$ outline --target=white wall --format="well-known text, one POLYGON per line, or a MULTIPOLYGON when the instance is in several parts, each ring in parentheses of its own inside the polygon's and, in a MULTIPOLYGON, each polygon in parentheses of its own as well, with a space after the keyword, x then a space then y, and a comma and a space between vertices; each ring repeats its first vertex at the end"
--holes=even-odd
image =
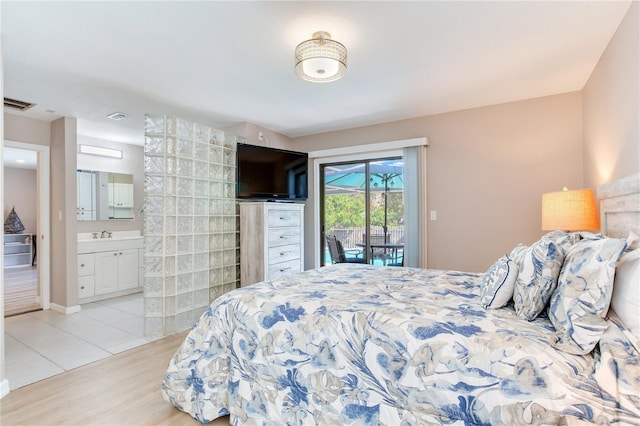
POLYGON ((584 187, 594 188, 604 183, 640 172, 640 86, 639 82, 640 70, 640 2, 634 1, 602 56, 584 88, 584 187))
POLYGON ((529 244, 541 237, 541 197, 543 193, 559 190, 565 185, 572 189, 582 187, 582 96, 580 91, 527 100, 327 133, 294 139, 292 146, 303 151, 308 151, 369 143, 427 137, 430 143, 427 149, 427 209, 437 211, 438 221, 428 221, 428 268, 485 271, 499 256, 510 251, 519 241, 529 244))
MULTIPOLYGON (((0 303, 0 399, 9 392, 9 384, 6 378, 5 367, 5 350, 4 327, 4 303, 0 303)), ((4 98, 3 69, 2 34, 0 32, 0 93, 4 98)), ((4 270, 4 261, 3 259, 4 245, 0 245, 0 270, 4 270)), ((3 164, 3 154, 4 138, 0 138, 0 164, 3 164)), ((0 294, 4 295, 4 274, 0 274, 0 294)), ((4 113, 0 118, 0 135, 4 135, 4 113)), ((4 175, 3 168, 0 168, 0 187, 4 186, 4 175)), ((4 190, 0 195, 0 204, 4 205, 4 190)), ((0 22, 1 20, 1 8, 0 9, 0 22)))

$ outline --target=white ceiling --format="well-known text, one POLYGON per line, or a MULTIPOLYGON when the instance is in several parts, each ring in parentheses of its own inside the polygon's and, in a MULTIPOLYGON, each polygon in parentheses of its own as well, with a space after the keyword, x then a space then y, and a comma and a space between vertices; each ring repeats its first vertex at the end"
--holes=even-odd
POLYGON ((520 1, 332 2, 269 2, 265 1, 199 2, 148 1, 144 2, 1 2, 5 96, 38 104, 24 115, 49 120, 62 116, 78 117, 78 133, 103 139, 142 144, 144 113, 169 113, 219 127, 245 121, 293 137, 578 90, 582 89, 629 6, 630 1, 520 1), (328 31, 348 48, 348 71, 344 80, 318 85, 297 79, 293 69, 293 53, 296 45, 318 30, 328 31), (130 115, 118 123, 104 117, 115 110, 130 115))
POLYGON ((30 169, 37 169, 37 152, 35 151, 15 148, 9 147, 3 147, 3 160, 5 167, 19 168, 30 169))

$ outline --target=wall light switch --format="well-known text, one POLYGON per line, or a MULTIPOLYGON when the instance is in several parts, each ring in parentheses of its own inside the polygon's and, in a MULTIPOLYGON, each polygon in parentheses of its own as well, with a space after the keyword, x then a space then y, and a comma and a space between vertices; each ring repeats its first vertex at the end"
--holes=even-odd
POLYGON ((435 211, 430 211, 430 220, 434 221, 437 220, 437 212, 435 211))

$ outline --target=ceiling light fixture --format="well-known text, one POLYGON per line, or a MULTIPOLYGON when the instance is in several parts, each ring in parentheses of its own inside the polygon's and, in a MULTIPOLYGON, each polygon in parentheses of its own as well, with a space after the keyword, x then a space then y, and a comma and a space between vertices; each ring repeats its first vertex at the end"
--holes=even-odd
POLYGON ((315 82, 331 82, 339 79, 346 74, 347 58, 347 49, 343 44, 331 39, 330 33, 323 31, 318 31, 313 34, 312 39, 303 42, 298 45, 295 50, 295 71, 297 76, 304 80, 315 82))

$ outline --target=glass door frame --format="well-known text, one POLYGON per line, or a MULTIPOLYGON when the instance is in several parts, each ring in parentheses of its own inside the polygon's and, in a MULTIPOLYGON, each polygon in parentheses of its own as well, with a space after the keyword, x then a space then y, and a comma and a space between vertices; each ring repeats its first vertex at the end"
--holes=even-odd
MULTIPOLYGON (((319 185, 319 201, 318 205, 319 219, 320 262, 320 266, 325 266, 326 243, 325 200, 325 168, 333 166, 355 165, 364 164, 365 176, 370 177, 370 164, 374 162, 394 160, 403 160, 403 153, 392 155, 388 155, 376 156, 367 156, 366 158, 337 161, 328 161, 319 164, 319 171, 318 175, 319 185)), ((370 238, 371 232, 371 189, 369 184, 364 185, 365 209, 365 225, 363 255, 365 263, 368 264, 372 262, 370 248, 371 242, 370 238)), ((366 178, 367 183, 370 178, 366 178)))

